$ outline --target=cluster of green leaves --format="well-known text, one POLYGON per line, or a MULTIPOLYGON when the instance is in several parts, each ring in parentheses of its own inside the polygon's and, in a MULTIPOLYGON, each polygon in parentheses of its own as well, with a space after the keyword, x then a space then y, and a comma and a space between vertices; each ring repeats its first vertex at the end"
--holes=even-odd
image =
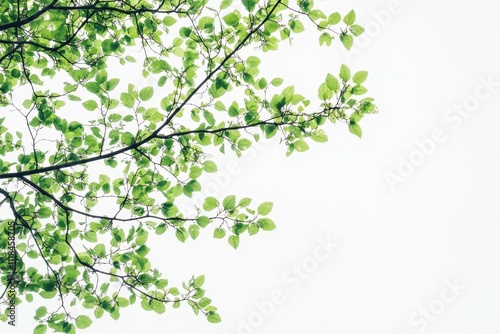
POLYGON ((178 204, 203 194, 202 174, 219 172, 216 163, 208 158, 211 148, 226 154, 229 149, 239 156, 257 141, 279 136, 288 148, 287 155, 308 150, 308 139, 321 143, 329 140, 323 126, 327 122, 344 122, 350 131, 361 138, 360 122, 363 116, 377 111, 372 99, 365 96, 367 72, 361 71, 352 74, 347 65, 342 65, 338 75, 328 74, 318 88, 318 96, 306 97, 296 92, 294 86, 283 87, 283 78, 268 78, 260 72, 261 58, 244 50, 274 51, 310 26, 319 31, 319 44, 329 46, 337 37, 348 50, 363 29, 355 23, 355 13, 325 13, 308 0, 290 4, 287 0, 256 1, 159 0, 75 2, 71 0, 1 2, 0 27, 0 107, 13 115, 0 119, 0 183, 1 205, 10 211, 10 217, 0 219, 0 281, 6 288, 0 297, 3 302, 8 303, 5 292, 16 276, 16 303, 38 301, 42 298, 57 301, 59 307, 42 306, 37 309, 35 333, 45 333, 48 328, 56 332, 74 333, 91 325, 93 318, 74 312, 77 307, 93 310, 95 320, 107 314, 114 319, 119 319, 121 309, 139 301, 144 310, 164 313, 168 304, 176 308, 185 303, 213 323, 221 320, 203 288, 204 276, 192 277, 179 288, 171 285, 147 258, 153 246, 148 240, 152 233, 158 236, 171 232, 181 243, 197 238, 208 227, 215 239, 225 239, 235 250, 244 236, 275 229, 276 225, 268 216, 273 206, 270 201, 252 207, 251 198, 229 195, 220 199, 206 195, 202 204, 187 212, 178 204), (7 265, 9 227, 13 224, 15 228, 17 259, 14 270, 7 265), (154 84, 141 85, 129 78, 126 71, 112 71, 114 65, 139 70, 144 78, 153 79, 154 84), (117 284, 120 288, 112 292, 111 284, 117 284))
MULTIPOLYGON (((324 12, 318 9, 313 9, 314 5, 314 1, 299 1, 300 11, 303 14, 307 15, 310 20, 314 22, 318 30, 322 32, 319 37, 319 41, 320 45, 325 45, 330 46, 337 35, 346 49, 350 50, 354 42, 354 38, 359 36, 364 32, 364 28, 359 25, 355 24, 356 18, 356 14, 354 10, 349 11, 344 17, 338 12, 333 12, 327 16, 324 12), (339 24, 343 24, 346 26, 340 28, 340 32, 335 31, 333 28, 339 24)), ((291 29, 295 32, 304 30, 303 24, 299 24, 295 29, 291 29)))
MULTIPOLYGON (((271 211, 273 206, 272 202, 265 202, 260 204, 257 209, 258 216, 251 220, 248 220, 247 212, 253 215, 257 212, 246 207, 253 201, 249 198, 243 198, 237 202, 235 195, 229 195, 223 199, 222 204, 214 197, 207 197, 203 204, 203 209, 207 211, 212 211, 217 209, 217 219, 221 212, 226 213, 225 217, 217 228, 215 228, 213 234, 214 238, 220 239, 226 236, 226 231, 229 231, 228 242, 234 249, 238 248, 240 241, 239 235, 247 231, 250 236, 257 234, 261 229, 265 231, 271 231, 275 229, 276 225, 270 218, 266 217, 271 211), (246 212, 241 212, 241 208, 245 208, 246 212), (230 228, 224 228, 224 225, 228 226, 230 228)), ((197 223, 202 227, 214 220, 205 216, 198 217, 197 223), (201 219, 202 224, 199 223, 201 219)), ((190 235, 195 239, 190 230, 190 235)))

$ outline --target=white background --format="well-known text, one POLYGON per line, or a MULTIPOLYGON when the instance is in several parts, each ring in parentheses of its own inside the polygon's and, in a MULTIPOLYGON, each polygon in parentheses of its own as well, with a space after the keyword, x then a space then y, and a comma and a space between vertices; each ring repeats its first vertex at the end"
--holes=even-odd
MULTIPOLYGON (((318 47, 317 34, 313 29, 296 38, 291 48, 283 44, 279 52, 265 55, 261 71, 288 79, 286 83, 296 85, 296 92, 315 97, 317 87, 328 71, 337 74, 340 64, 345 63, 354 71, 367 69, 370 73, 366 85, 379 106, 380 114, 367 116, 362 120, 363 140, 351 135, 344 124, 328 127, 329 142, 324 144, 311 143, 310 151, 285 158, 285 147, 273 142, 238 160, 231 155, 216 158, 221 172, 230 161, 236 161, 239 167, 226 186, 220 186, 219 198, 229 194, 252 197, 255 202, 274 201, 272 217, 279 225, 275 231, 244 238, 236 252, 223 240, 214 240, 208 231, 197 240, 182 245, 171 235, 157 239, 151 259, 174 284, 193 275, 205 274, 207 294, 219 308, 223 321, 215 325, 195 316, 187 304, 176 311, 168 307, 166 314, 147 313, 137 304, 122 311, 118 322, 106 315, 82 333, 120 332, 125 333, 204 333, 208 334, 343 333, 401 334, 408 333, 499 333, 500 224, 499 201, 500 136, 498 131, 500 92, 499 5, 491 1, 369 0, 348 1, 316 1, 326 12, 356 10, 358 23, 369 29, 348 54, 340 47, 318 47), (386 178, 389 172, 396 176, 402 162, 411 158, 425 157, 409 174, 391 187, 386 178), (460 123, 444 117, 454 106, 480 101, 460 123), (437 128, 445 139, 425 155, 415 141, 429 141, 437 128), (339 244, 334 253, 315 258, 315 250, 328 238, 339 244), (289 270, 296 265, 310 272, 301 278, 289 270), (462 289, 455 295, 445 289, 456 281, 462 289), (480 78, 494 82, 491 93, 484 87, 480 78), (426 319, 418 313, 428 308, 433 321, 426 319), (271 296, 282 292, 281 303, 271 302, 271 296), (474 96, 477 89, 490 96, 478 100, 474 96)), ((31 305, 18 308, 18 327, 6 329, 13 333, 31 333, 33 326, 31 305)))

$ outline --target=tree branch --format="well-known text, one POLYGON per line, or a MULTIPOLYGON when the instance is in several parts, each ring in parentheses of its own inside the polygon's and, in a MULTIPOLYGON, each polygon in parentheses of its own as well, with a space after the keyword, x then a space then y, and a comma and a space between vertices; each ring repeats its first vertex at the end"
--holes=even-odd
POLYGON ((50 4, 31 16, 24 19, 2 25, 0 25, 0 31, 3 31, 12 28, 20 27, 35 20, 52 8, 55 6, 58 0, 53 0, 50 4))
POLYGON ((276 3, 259 25, 249 32, 243 40, 236 46, 234 50, 225 57, 218 66, 205 77, 202 81, 171 114, 164 123, 160 126, 150 135, 139 141, 112 152, 71 162, 49 166, 31 170, 1 174, 0 179, 7 179, 36 174, 58 170, 70 167, 89 163, 102 160, 116 156, 120 154, 140 147, 155 138, 158 138, 160 131, 168 125, 172 120, 203 86, 228 62, 269 19, 276 8, 281 4, 281 0, 276 2, 276 3))

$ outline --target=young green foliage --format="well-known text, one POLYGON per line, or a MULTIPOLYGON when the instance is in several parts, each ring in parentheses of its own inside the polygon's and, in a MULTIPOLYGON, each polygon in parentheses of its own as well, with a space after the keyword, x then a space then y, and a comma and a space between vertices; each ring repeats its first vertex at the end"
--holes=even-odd
MULTIPOLYGON (((311 1, 264 0, 184 1, 145 0, 134 6, 128 1, 92 1, 83 7, 70 0, 48 1, 0 1, 0 38, 0 120, 0 205, 9 212, 0 219, 0 297, 2 303, 45 302, 35 312, 34 333, 58 332, 74 333, 106 315, 118 320, 122 308, 132 305, 161 314, 185 304, 214 324, 222 320, 203 289, 205 276, 193 276, 177 286, 171 284, 147 257, 153 250, 153 238, 171 238, 187 244, 205 232, 235 248, 260 231, 273 231, 277 225, 269 216, 274 208, 272 202, 252 203, 251 198, 232 195, 217 197, 204 195, 203 173, 218 173, 217 163, 207 158, 212 151, 233 152, 239 156, 257 141, 278 136, 287 148, 286 154, 308 151, 311 142, 327 142, 326 122, 343 122, 350 132, 361 137, 360 122, 364 115, 378 112, 373 99, 366 96, 367 71, 352 72, 347 65, 332 69, 318 85, 318 95, 305 97, 282 78, 270 78, 260 71, 262 53, 276 50, 304 31, 317 34, 320 45, 330 46, 338 39, 348 50, 364 29, 357 24, 355 11, 325 13, 311 1), (131 79, 130 70, 137 70, 149 82, 143 85, 131 79), (201 204, 187 209, 182 203, 202 198, 201 204), (12 286, 15 297, 6 293, 12 286), (78 313, 83 308, 92 316, 78 313)), ((0 320, 9 322, 8 313, 2 313, 0 320)))

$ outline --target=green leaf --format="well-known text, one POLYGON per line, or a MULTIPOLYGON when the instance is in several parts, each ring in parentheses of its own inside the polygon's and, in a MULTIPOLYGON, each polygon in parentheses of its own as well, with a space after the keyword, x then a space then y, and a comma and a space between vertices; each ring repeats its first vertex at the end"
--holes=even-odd
POLYGON ((82 103, 82 104, 84 108, 90 111, 91 111, 95 110, 98 106, 97 102, 93 100, 88 100, 82 103))
POLYGON ((264 202, 260 204, 257 209, 258 214, 263 215, 267 215, 271 212, 273 207, 273 203, 271 202, 264 202))
POLYGON ((47 330, 47 325, 43 324, 41 324, 37 325, 34 329, 34 332, 32 333, 37 334, 45 334, 47 330))
POLYGON ((199 226, 203 228, 207 226, 210 222, 210 219, 206 216, 199 216, 196 220, 196 222, 199 226))
POLYGON ((341 34, 340 37, 340 39, 342 43, 347 50, 349 50, 352 48, 354 40, 353 39, 352 35, 346 34, 341 34))
POLYGON ((363 27, 353 24, 349 29, 349 30, 353 35, 357 37, 363 34, 365 30, 363 27))
POLYGON ((232 12, 226 15, 222 18, 225 23, 230 26, 234 27, 238 26, 240 17, 236 13, 232 12))
POLYGON ((166 76, 161 76, 159 80, 158 78, 158 83, 157 83, 159 87, 163 87, 167 81, 168 79, 168 77, 166 76))
POLYGON ((93 261, 89 254, 86 252, 81 252, 77 254, 79 259, 84 263, 91 266, 92 264, 93 266, 93 261))
POLYGON ((104 313, 104 309, 98 306, 94 311, 94 315, 97 319, 101 318, 104 313))
POLYGON ((174 17, 170 16, 165 16, 163 20, 163 22, 166 26, 170 26, 174 25, 177 21, 174 17))
POLYGON ((195 179, 199 177, 202 173, 203 170, 199 167, 197 166, 192 166, 190 171, 189 176, 191 179, 195 179))
POLYGON ((333 38, 332 37, 328 32, 325 32, 320 35, 319 40, 320 46, 323 46, 321 45, 326 44, 328 46, 330 46, 332 42, 333 38))
POLYGON ((87 135, 84 140, 84 144, 90 147, 92 147, 98 145, 98 142, 96 138, 92 135, 87 135))
POLYGON ((246 60, 247 64, 251 67, 257 67, 261 62, 261 61, 258 57, 254 56, 249 56, 246 60))
POLYGON ((118 320, 120 316, 119 309, 118 307, 113 307, 111 312, 110 313, 111 318, 115 320, 118 320))
POLYGON ((109 115, 109 121, 112 122, 117 122, 121 120, 122 118, 121 114, 113 113, 109 115))
POLYGON ((273 33, 281 28, 281 26, 279 23, 272 21, 267 21, 264 25, 265 31, 268 35, 269 34, 273 33))
POLYGON ((276 87, 281 85, 283 81, 283 79, 281 78, 275 78, 271 81, 271 85, 275 86, 276 87))
POLYGON ((46 315, 47 313, 47 308, 44 306, 40 306, 36 311, 35 313, 38 318, 40 318, 46 315))
POLYGON ((344 64, 342 65, 341 66, 339 75, 341 79, 345 82, 346 82, 350 79, 351 75, 350 69, 345 65, 344 64))
POLYGON ((185 228, 181 227, 177 229, 176 230, 175 234, 177 239, 182 242, 185 242, 187 240, 188 234, 185 228))
MULTIPOLYGON (((50 178, 43 178, 39 180, 39 183, 40 187, 45 188, 50 188, 52 186, 53 182, 54 181, 50 178)), ((49 215, 49 217, 51 213, 49 208, 49 215)))
POLYGON ((223 10, 221 9, 225 9, 227 8, 232 4, 233 0, 223 0, 220 5, 220 9, 223 10))
POLYGON ((204 161, 203 164, 203 169, 204 171, 209 173, 213 173, 217 172, 217 165, 212 161, 204 161))
POLYGON ((189 234, 193 240, 197 240, 195 239, 199 236, 200 230, 199 226, 194 224, 189 226, 188 231, 189 234))
POLYGON ((41 207, 38 211, 38 216, 41 218, 46 218, 51 217, 52 213, 52 209, 51 209, 48 207, 41 207))
POLYGON ((156 287, 160 289, 163 289, 168 286, 168 279, 161 279, 157 281, 159 282, 157 284, 156 282, 156 287))
POLYGON ((328 141, 328 139, 327 135, 325 131, 321 129, 320 129, 313 133, 312 133, 311 137, 314 141, 318 142, 323 143, 328 141))
POLYGON ((180 28, 179 32, 180 36, 181 36, 185 38, 189 38, 189 37, 191 34, 192 33, 192 29, 188 27, 184 27, 180 28))
POLYGON ((234 117, 238 116, 239 114, 239 107, 237 103, 235 102, 233 102, 230 106, 228 110, 228 112, 229 116, 234 117))
POLYGON ((248 224, 239 223, 235 223, 237 224, 233 225, 232 229, 235 235, 239 235, 246 231, 248 227, 248 224))
POLYGON ((222 228, 218 228, 214 229, 213 237, 219 239, 224 238, 226 234, 226 231, 222 228))
POLYGON ((17 69, 15 68, 11 70, 11 76, 15 78, 19 78, 21 74, 21 72, 17 69))
POLYGON ((243 207, 245 207, 251 204, 252 200, 251 198, 246 197, 244 198, 243 198, 239 201, 238 206, 243 207))
POLYGON ((336 78, 331 74, 327 74, 325 82, 328 88, 334 92, 336 93, 338 92, 340 88, 340 84, 337 78, 336 78))
POLYGON ((298 140, 293 143, 293 144, 296 151, 300 152, 304 152, 308 150, 309 149, 309 145, 303 140, 298 140))
POLYGON ((152 310, 159 314, 163 314, 166 310, 165 304, 163 302, 155 300, 152 300, 150 305, 152 310))
POLYGON ((290 103, 293 99, 294 95, 295 95, 294 86, 291 86, 284 88, 281 94, 281 97, 285 99, 285 104, 286 104, 290 103))
POLYGON ((155 232, 157 235, 161 235, 162 234, 166 231, 167 227, 166 224, 162 223, 160 224, 156 227, 155 232))
POLYGON ((90 92, 96 94, 100 92, 100 85, 96 82, 87 82, 89 83, 85 84, 85 88, 90 92))
POLYGON ((335 12, 331 14, 330 15, 328 18, 328 23, 332 25, 336 25, 337 24, 341 21, 341 17, 340 13, 336 12, 335 12))
POLYGON ((76 318, 75 323, 76 327, 80 329, 84 329, 89 327, 92 323, 92 321, 88 316, 84 315, 80 315, 76 318))
POLYGON ((214 107, 216 110, 221 111, 225 111, 226 109, 226 108, 223 102, 219 101, 217 101, 216 103, 215 101, 214 107))
POLYGON ((136 239, 136 243, 137 245, 141 245, 145 244, 148 238, 148 231, 144 230, 139 230, 136 239))
POLYGON ((141 307, 146 311, 151 311, 152 309, 150 302, 151 301, 147 301, 149 300, 145 298, 143 299, 142 299, 141 303, 141 307))
POLYGON ((265 78, 261 78, 261 80, 260 78, 258 82, 257 85, 258 83, 258 88, 262 89, 266 88, 268 84, 266 79, 265 78))
POLYGON ((239 140, 238 141, 237 143, 238 149, 242 151, 247 149, 251 146, 252 142, 249 139, 243 138, 239 140))
POLYGON ((103 84, 107 79, 108 75, 106 71, 107 70, 102 70, 98 72, 96 76, 96 80, 99 84, 103 84))
POLYGON ((22 104, 25 109, 29 109, 33 104, 33 101, 32 101, 28 99, 26 99, 22 104))
POLYGON ((257 224, 250 224, 248 228, 249 235, 256 235, 254 234, 258 233, 259 229, 259 225, 257 224))
POLYGON ((125 145, 130 145, 134 142, 134 138, 132 134, 129 132, 123 132, 122 134, 121 132, 120 138, 121 142, 125 145))
POLYGON ((214 125, 216 121, 212 113, 206 110, 203 111, 203 116, 209 125, 212 126, 214 125))
POLYGON ((361 84, 364 83, 367 78, 368 74, 368 72, 366 71, 360 71, 356 73, 355 73, 352 79, 353 82, 357 84, 361 84))
POLYGON ((257 223, 262 230, 267 231, 271 231, 275 229, 276 227, 275 223, 270 219, 268 218, 262 218, 258 220, 257 223))
POLYGON ((254 0, 242 0, 242 2, 245 8, 250 12, 254 10, 256 3, 256 1, 254 0))
POLYGON ((352 94, 357 95, 361 95, 365 94, 368 90, 364 86, 357 84, 359 85, 353 86, 351 90, 352 94))
POLYGON ((203 275, 198 276, 194 281, 194 284, 195 288, 201 288, 205 282, 205 276, 203 275))
POLYGON ((351 121, 348 127, 350 132, 355 135, 359 137, 360 139, 362 136, 362 130, 358 123, 352 122, 351 121))
POLYGON ((152 98, 152 97, 154 93, 154 88, 151 86, 149 86, 144 88, 139 91, 139 98, 143 101, 147 101, 152 98))
POLYGON ((209 311, 207 314, 207 320, 211 323, 217 323, 221 322, 221 320, 220 315, 213 311, 209 311))
POLYGON ((204 30, 211 29, 212 29, 214 25, 214 18, 212 17, 204 16, 206 17, 202 17, 198 22, 198 29, 204 30))
POLYGON ((346 16, 344 16, 343 22, 347 25, 349 26, 353 24, 355 24, 354 23, 356 19, 356 15, 354 11, 355 10, 351 10, 346 16))
POLYGON ((240 241, 239 236, 237 235, 230 235, 228 239, 228 243, 235 249, 237 249, 239 245, 240 241))
POLYGON ((329 100, 333 98, 333 94, 332 90, 328 87, 327 83, 323 83, 319 86, 318 91, 318 97, 323 101, 329 100))
POLYGON ((135 99, 133 95, 129 93, 124 92, 120 94, 120 99, 124 106, 130 108, 134 107, 135 103, 135 99))
POLYGON ((198 305, 199 307, 204 308, 209 305, 211 304, 211 299, 204 297, 199 300, 198 305))
POLYGON ((294 33, 299 33, 304 31, 305 30, 304 26, 301 21, 297 20, 292 20, 290 23, 290 27, 294 33))
POLYGON ((243 73, 243 78, 244 82, 251 84, 254 83, 254 79, 252 75, 246 72, 243 73))
MULTIPOLYGON (((56 289, 49 291, 42 291, 38 294, 43 298, 48 299, 51 299, 55 297, 57 293, 56 289)), ((29 252, 28 255, 29 257, 29 252)))
POLYGON ((206 197, 203 205, 203 209, 206 211, 210 211, 214 209, 219 206, 219 201, 214 197, 206 197))
POLYGON ((236 204, 236 196, 234 195, 230 195, 226 197, 225 197, 223 201, 223 208, 226 210, 230 210, 235 208, 236 204))
POLYGON ((145 256, 149 253, 150 249, 150 247, 149 249, 146 245, 142 245, 138 248, 137 248, 136 252, 139 256, 143 257, 145 256))
POLYGON ((109 91, 113 90, 119 84, 120 80, 116 78, 112 79, 111 79, 106 82, 105 85, 106 90, 109 91))
POLYGON ((119 307, 125 307, 129 305, 129 300, 127 298, 123 297, 117 297, 116 300, 118 306, 119 304, 119 307))

